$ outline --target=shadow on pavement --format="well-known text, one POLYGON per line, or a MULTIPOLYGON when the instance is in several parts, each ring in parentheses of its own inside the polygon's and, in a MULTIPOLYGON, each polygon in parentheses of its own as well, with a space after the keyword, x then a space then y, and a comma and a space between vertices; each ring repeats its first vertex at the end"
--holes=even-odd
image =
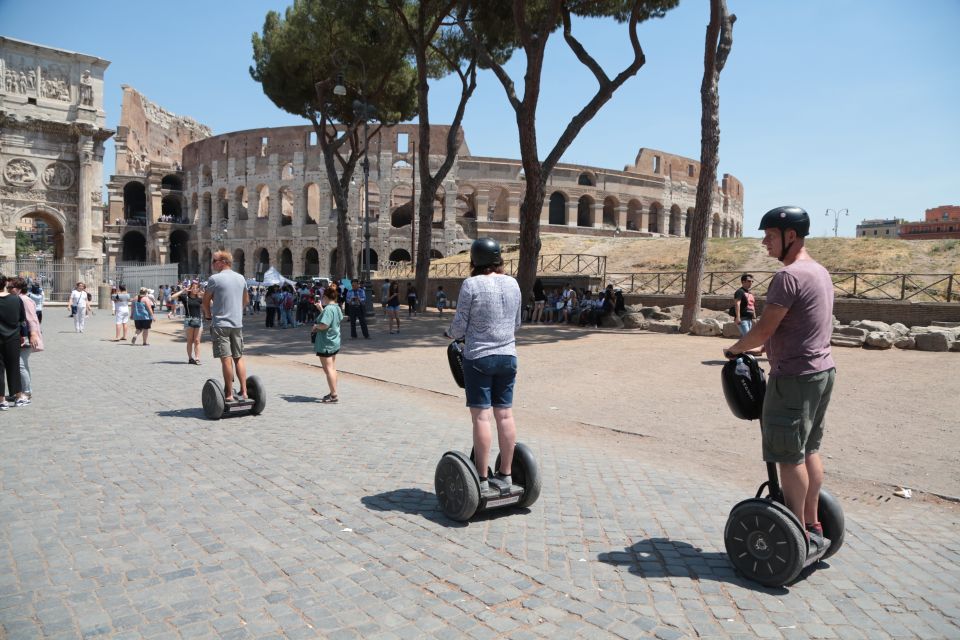
POLYGON ((376 511, 396 511, 421 516, 430 521, 448 527, 464 527, 467 523, 457 522, 446 517, 440 509, 435 494, 424 491, 418 488, 407 488, 394 490, 361 498, 361 502, 369 509, 376 511))
POLYGON ((281 393, 280 398, 288 402, 295 403, 321 403, 320 398, 310 396, 294 395, 282 395, 281 393))
POLYGON ((202 408, 194 407, 195 408, 177 409, 159 411, 155 414, 162 417, 176 417, 197 418, 206 420, 206 417, 202 408))
MULTIPOLYGON (((677 577, 698 580, 711 580, 733 584, 752 590, 777 595, 786 595, 789 591, 785 588, 765 587, 739 576, 728 560, 726 553, 718 552, 707 552, 686 542, 664 538, 653 538, 637 542, 621 551, 598 553, 598 560, 603 563, 618 566, 627 566, 632 574, 645 578, 677 577)), ((800 576, 806 575, 807 569, 800 576)))

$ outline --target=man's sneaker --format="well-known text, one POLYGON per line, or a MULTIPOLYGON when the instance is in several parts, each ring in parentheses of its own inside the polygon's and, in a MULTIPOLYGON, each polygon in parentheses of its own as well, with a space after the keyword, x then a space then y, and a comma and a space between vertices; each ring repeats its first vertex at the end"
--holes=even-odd
POLYGON ((137 337, 135 334, 131 339, 131 344, 136 344, 137 337))
POLYGON ((21 407, 26 406, 31 404, 31 400, 28 398, 20 398, 15 401, 14 406, 17 407, 21 407))
POLYGON ((495 477, 498 481, 507 485, 508 487, 512 485, 512 479, 511 475, 507 475, 501 474, 499 471, 495 473, 495 477))
POLYGON ((487 492, 489 489, 489 481, 486 479, 481 479, 480 482, 480 492, 481 494, 487 492))
POLYGON ((5 411, 9 409, 9 407, 8 403, 4 401, 5 402, 0 402, 0 411, 5 411))

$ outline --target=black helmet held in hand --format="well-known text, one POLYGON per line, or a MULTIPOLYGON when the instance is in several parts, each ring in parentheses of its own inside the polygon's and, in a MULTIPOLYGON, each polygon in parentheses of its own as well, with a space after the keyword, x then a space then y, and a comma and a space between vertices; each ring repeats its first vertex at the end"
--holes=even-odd
POLYGON ((500 244, 492 238, 486 238, 479 238, 473 242, 470 251, 470 259, 473 266, 479 268, 491 266, 499 266, 502 262, 500 244))
POLYGON ((768 211, 762 218, 760 223, 759 230, 765 230, 769 228, 776 228, 782 231, 789 229, 794 229, 799 237, 805 237, 809 234, 810 224, 810 220, 806 211, 800 207, 790 206, 782 206, 768 211))
POLYGON ((753 420, 761 417, 766 387, 766 381, 765 374, 754 356, 749 354, 741 354, 726 362, 721 370, 721 376, 723 392, 728 405, 733 414, 738 418, 746 420, 753 420))

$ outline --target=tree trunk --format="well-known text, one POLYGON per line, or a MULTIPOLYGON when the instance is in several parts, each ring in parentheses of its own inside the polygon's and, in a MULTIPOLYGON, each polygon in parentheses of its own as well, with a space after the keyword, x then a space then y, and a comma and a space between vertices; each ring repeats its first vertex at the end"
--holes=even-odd
POLYGON ((719 137, 719 101, 718 86, 720 74, 732 44, 732 27, 736 17, 728 14, 725 0, 711 0, 710 22, 707 28, 704 61, 704 72, 701 87, 701 165, 697 189, 694 218, 690 225, 691 232, 686 277, 684 307, 679 330, 684 333, 690 332, 699 314, 702 296, 702 278, 706 260, 708 231, 710 223, 717 176, 719 137))

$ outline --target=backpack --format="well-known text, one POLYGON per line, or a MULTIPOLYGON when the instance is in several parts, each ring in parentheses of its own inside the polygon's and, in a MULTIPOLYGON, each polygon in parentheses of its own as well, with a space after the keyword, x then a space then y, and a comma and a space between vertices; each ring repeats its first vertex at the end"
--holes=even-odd
POLYGON ((293 296, 289 293, 285 293, 283 301, 283 308, 286 310, 292 310, 294 307, 294 301, 293 296))

